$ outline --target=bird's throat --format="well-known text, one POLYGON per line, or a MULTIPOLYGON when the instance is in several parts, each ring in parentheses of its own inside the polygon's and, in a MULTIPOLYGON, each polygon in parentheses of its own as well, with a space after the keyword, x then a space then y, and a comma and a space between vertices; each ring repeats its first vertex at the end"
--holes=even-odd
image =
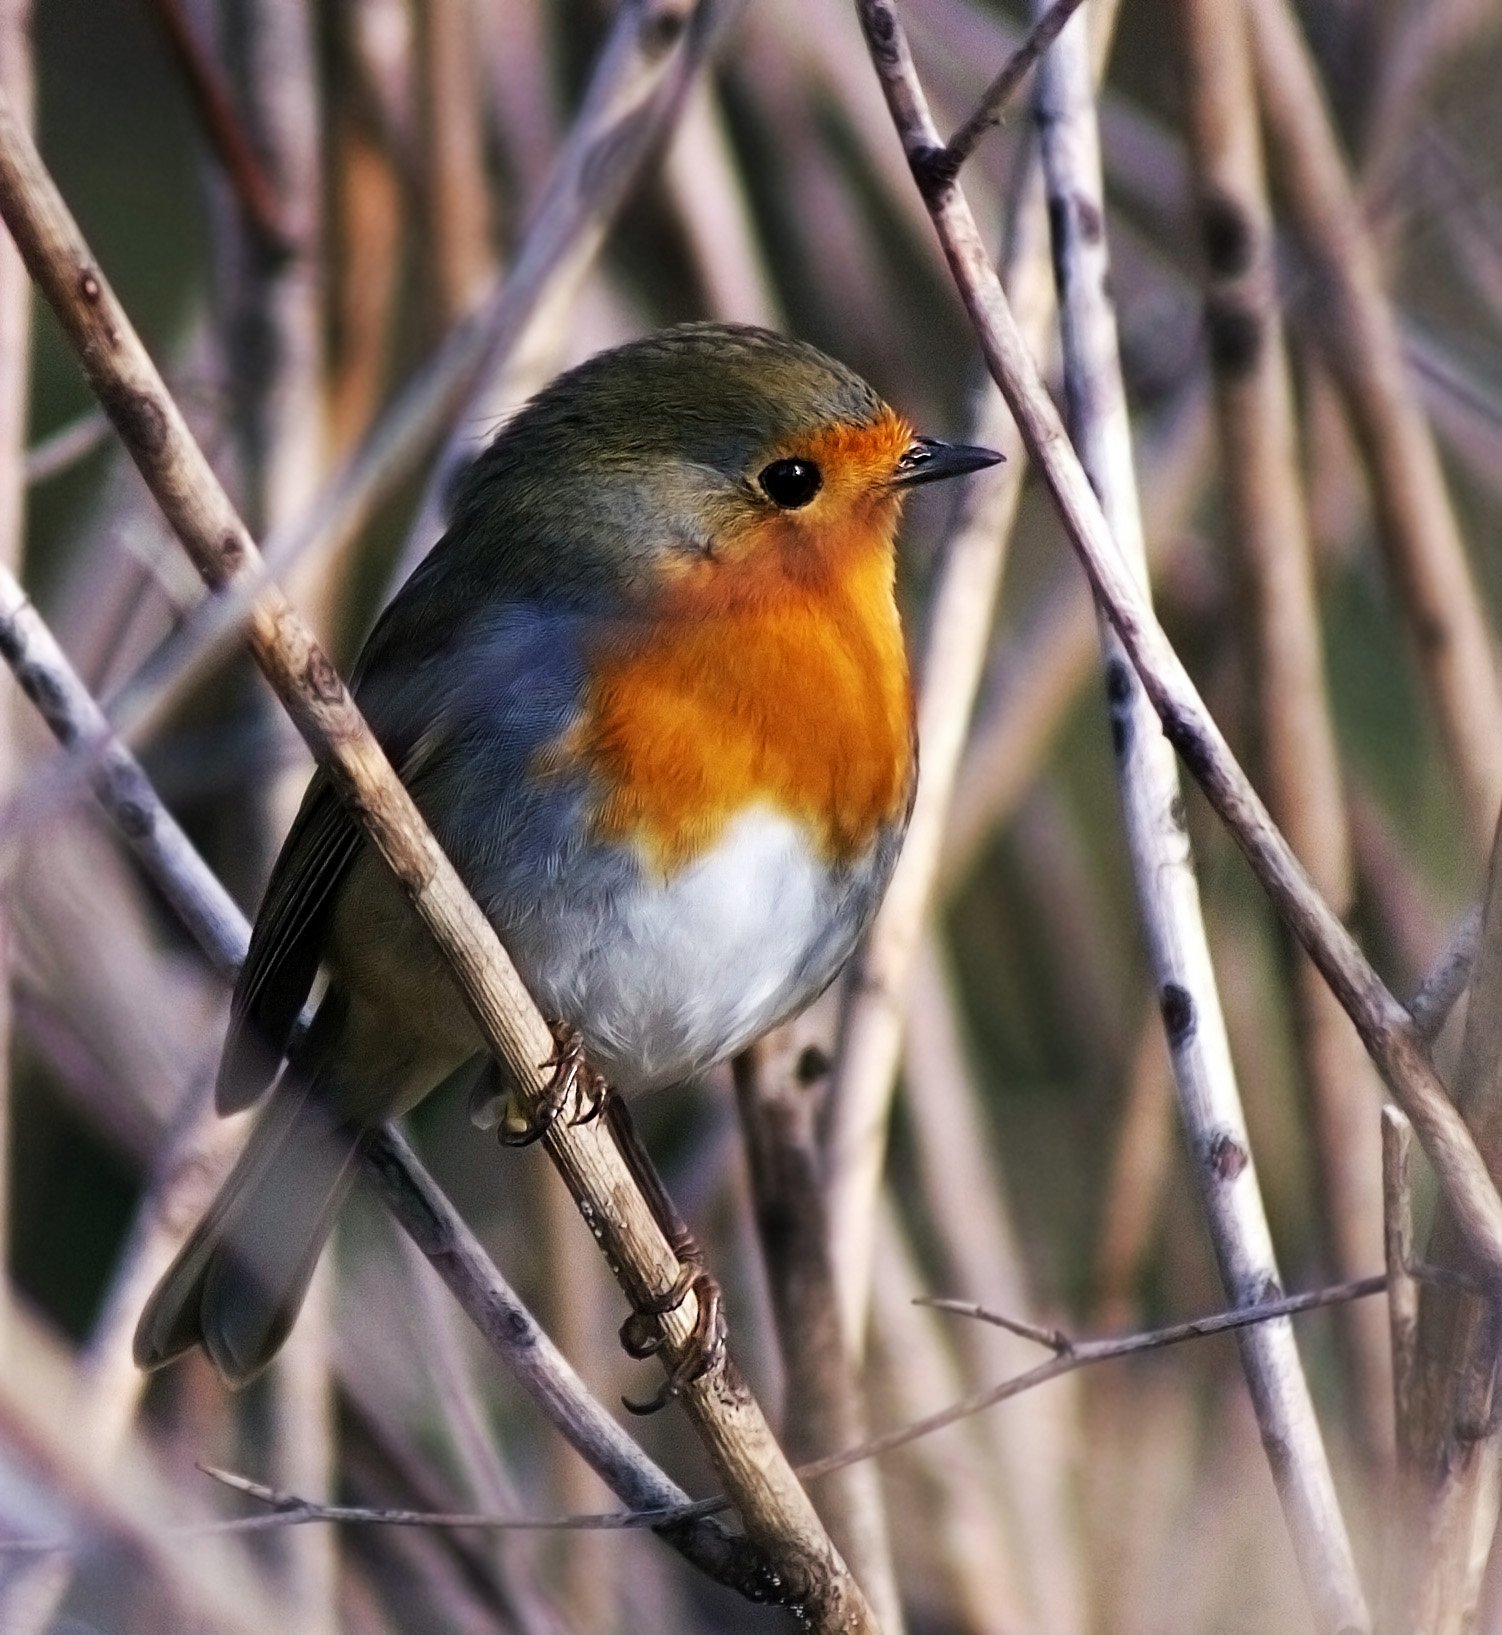
POLYGON ((676 607, 640 635, 603 647, 593 668, 584 717, 550 758, 556 769, 583 768, 599 793, 593 819, 597 837, 633 845, 651 867, 668 874, 708 852, 739 813, 760 804, 802 823, 814 848, 834 867, 863 857, 884 827, 898 821, 906 809, 914 768, 911 694, 893 590, 890 542, 885 547, 831 554, 832 571, 811 583, 767 583, 764 594, 676 607))

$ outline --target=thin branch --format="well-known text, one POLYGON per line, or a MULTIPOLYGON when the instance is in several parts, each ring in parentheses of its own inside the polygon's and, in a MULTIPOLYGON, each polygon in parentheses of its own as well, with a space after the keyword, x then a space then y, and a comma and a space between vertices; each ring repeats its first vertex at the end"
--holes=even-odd
POLYGON ((1402 1470, 1411 1473, 1416 1461, 1415 1433, 1418 1424, 1414 1404, 1419 1306, 1418 1284, 1412 1272, 1415 1257, 1411 1183, 1412 1127, 1401 1111, 1390 1105, 1381 1109, 1382 1171, 1384 1211, 1384 1243, 1388 1282, 1388 1315, 1392 1360, 1392 1387, 1397 1449, 1402 1470))
POLYGON ((1407 1006, 1420 1038, 1431 1041, 1438 1037, 1455 1005, 1468 986, 1480 943, 1482 920, 1482 909, 1477 905, 1466 911, 1457 923, 1443 952, 1407 1006))
POLYGON ((280 255, 291 251, 294 241, 279 199, 236 108, 232 93, 218 64, 205 51, 188 24, 178 0, 148 0, 170 54, 179 69, 210 146, 223 169, 247 225, 264 247, 280 255))
MULTIPOLYGON (((800 1018, 733 1060, 736 1101, 746 1150, 758 1230, 785 1372, 783 1437, 792 1460, 807 1460, 863 1439, 867 1428, 859 1371, 842 1331, 829 1235, 823 1159, 815 1129, 825 1059, 816 1044, 808 1045, 800 1018)), ((903 1625, 885 1510, 873 1470, 848 1471, 822 1494, 820 1508, 834 1540, 871 1597, 886 1635, 896 1635, 903 1625)))
POLYGON ((459 425, 464 453, 470 449, 476 426, 467 407, 478 383, 494 376, 526 334, 531 317, 565 274, 594 258, 676 106, 683 78, 709 46, 715 21, 702 18, 696 0, 632 0, 619 8, 550 184, 506 276, 479 308, 453 330, 423 368, 412 378, 301 519, 267 537, 263 569, 245 573, 203 603, 110 704, 110 717, 121 735, 133 741, 161 722, 194 682, 228 651, 270 573, 285 574, 306 556, 331 552, 370 517, 381 500, 409 478, 444 426, 459 425))
MULTIPOLYGON (((1275 905, 1342 1001, 1395 1098, 1408 1114, 1482 1264, 1502 1274, 1502 1200, 1401 1005, 1382 984, 1348 932, 1316 892, 1235 759, 1136 583, 1118 559, 1109 528, 1020 334, 960 188, 946 183, 926 195, 930 212, 994 377, 1002 388, 1097 597, 1115 626, 1175 748, 1238 844, 1275 905)), ((940 146, 892 0, 858 0, 871 53, 916 178, 924 174, 925 157, 940 146)))
MULTIPOLYGON (((837 1454, 799 1467, 799 1476, 810 1483, 865 1459, 879 1458, 1080 1369, 1367 1298, 1387 1290, 1386 1274, 1375 1275, 1114 1338, 1071 1342, 1059 1335, 1064 1346, 1048 1361, 926 1417, 837 1454)), ((243 1531, 320 1521, 509 1530, 590 1530, 665 1529, 729 1509, 730 1499, 717 1496, 679 1507, 550 1518, 501 1517, 479 1512, 451 1513, 322 1505, 217 1468, 202 1466, 206 1474, 277 1509, 279 1515, 195 1524, 179 1532, 202 1533, 243 1531)), ((935 1307, 984 1322, 1007 1324, 1011 1321, 974 1302, 934 1300, 935 1307)), ((59 1540, 0 1540, 0 1550, 51 1550, 65 1547, 59 1540)))
POLYGON ((1410 626, 1422 675, 1464 798, 1467 826, 1477 857, 1486 855, 1502 798, 1502 704, 1491 637, 1434 441, 1408 377, 1400 332, 1383 284, 1381 268, 1298 22, 1284 0, 1245 0, 1270 157, 1295 230, 1319 280, 1312 332, 1327 357, 1362 447, 1397 605, 1410 626))
MULTIPOLYGON (((534 1110, 545 1096, 552 1036, 490 926, 431 835, 331 664, 282 593, 268 584, 254 543, 223 492, 9 105, 0 103, 0 208, 32 272, 164 512, 210 588, 262 586, 248 629, 248 645, 301 732, 397 878, 453 970, 483 1037, 505 1067, 525 1110, 534 1110)), ((756 1403, 727 1354, 678 1394, 712 1462, 740 1509, 749 1534, 773 1558, 786 1598, 820 1631, 873 1629, 870 1613, 787 1465, 756 1403)), ((580 1126, 554 1121, 544 1144, 573 1191, 628 1297, 638 1306, 659 1302, 678 1284, 679 1263, 603 1121, 580 1126)), ((691 1294, 659 1319, 664 1365, 671 1370, 693 1342, 698 1302, 691 1294)))
POLYGON ((955 174, 963 166, 986 131, 1001 122, 1004 109, 1027 75, 1057 37, 1080 4, 1082 0, 1056 0, 1036 21, 1028 34, 982 94, 977 107, 946 144, 942 157, 933 161, 955 174))
MULTIPOLYGON (((1262 164, 1259 125, 1246 23, 1238 5, 1220 0, 1180 0, 1190 152, 1205 270, 1205 320, 1220 432, 1221 467, 1228 492, 1231 541, 1244 594, 1237 599, 1247 629, 1245 662, 1257 709, 1257 749, 1271 812, 1318 889, 1343 920, 1354 908, 1353 868, 1339 757, 1326 686, 1310 533, 1298 456, 1292 387, 1278 305, 1274 232, 1262 164)), ((1325 1227, 1338 1272, 1352 1276, 1376 1251, 1382 1221, 1374 1072, 1336 998, 1304 955, 1294 949, 1289 970, 1302 1075, 1311 1106, 1325 1227)), ((1363 1438, 1373 1454, 1390 1445, 1386 1333, 1370 1307, 1350 1311, 1348 1336, 1363 1438)))
MULTIPOLYGON (((1236 1078, 1203 916, 1175 758, 1113 628, 1102 618, 1102 650, 1117 776, 1138 907, 1167 1037, 1182 1118, 1223 1284, 1230 1299, 1243 1304, 1281 1283, 1236 1078)), ((1099 145, 1084 27, 1078 22, 1066 29, 1041 67, 1034 96, 1048 191, 1063 338, 1064 383, 1074 438, 1124 568, 1148 592, 1147 566, 1114 310, 1099 145)), ((1369 1625, 1354 1557, 1290 1324, 1248 1329, 1240 1345, 1242 1365, 1264 1445, 1277 1453, 1268 1463, 1310 1601, 1320 1627, 1339 1632, 1369 1625)))
POLYGON ((30 446, 26 452, 24 466, 24 480, 27 487, 40 485, 58 476, 105 444, 112 434, 108 419, 101 410, 93 407, 30 446))
MULTIPOLYGON (((1495 1534, 1502 1489, 1502 1447, 1494 1433, 1500 1313, 1491 1302, 1426 1289, 1421 1301, 1407 1425, 1400 1432, 1410 1453, 1403 1508, 1407 1529, 1397 1551, 1402 1574, 1387 1607, 1393 1628, 1428 1635, 1475 1625, 1486 1552, 1479 1544, 1495 1534)), ((1456 1100, 1494 1174, 1502 1174, 1502 832, 1500 828, 1490 867, 1479 942, 1455 1079, 1456 1100)), ((1469 1265, 1446 1200, 1440 1200, 1427 1258, 1444 1266, 1469 1265)))

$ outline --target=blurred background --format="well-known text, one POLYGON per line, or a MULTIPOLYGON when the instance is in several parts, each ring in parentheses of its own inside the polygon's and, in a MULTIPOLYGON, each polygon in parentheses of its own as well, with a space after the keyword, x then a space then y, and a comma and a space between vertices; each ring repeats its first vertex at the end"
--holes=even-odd
MULTIPOLYGON (((975 595, 995 612, 947 707, 965 747, 941 810, 914 948, 900 963, 904 1023, 885 1172, 861 1230, 873 1261, 864 1364, 866 1428, 897 1426, 1045 1358, 1035 1344, 910 1304, 915 1294, 959 1295, 1082 1337, 1145 1328, 1227 1305, 1170 1076, 1120 817, 1094 621, 1072 556, 995 400, 845 0, 575 3, 503 0, 0 0, 0 83, 34 101, 37 142, 96 254, 281 578, 347 669, 377 609, 439 534, 446 481, 540 382, 600 348, 679 320, 714 317, 785 328, 840 356, 925 431, 1004 442, 1011 463, 966 515, 943 488, 909 506, 900 589, 920 680, 947 649, 944 578, 983 535, 975 595)), ((149 1529, 252 1510, 194 1467, 222 1465, 314 1499, 547 1516, 615 1503, 523 1396, 371 1195, 354 1199, 283 1364, 237 1399, 195 1357, 146 1385, 130 1371, 127 1342, 142 1291, 237 1136, 202 1132, 228 994, 19 695, 0 704, 7 1057, 6 1320, 46 1335, 26 1383, 78 1431, 53 1489, 0 1414, 0 1535, 48 1536, 94 1483, 149 1529)), ((895 1585, 911 1632, 1286 1631, 1313 1625, 1232 1340, 1224 1337, 1076 1373, 880 1461, 895 1585)), ((1387 493, 1339 266, 1299 190, 1297 140, 1263 107, 1317 640, 1310 691, 1329 724, 1327 849, 1314 872, 1394 993, 1410 997, 1485 884, 1488 769, 1468 761, 1401 558, 1401 503, 1387 493)), ((251 913, 312 763, 262 683, 194 611, 204 594, 95 406, 50 314, 26 302, 10 255, 0 285, 0 550, 213 869, 251 913)), ((1502 14, 1484 0, 1324 0, 1299 22, 1404 369, 1396 391, 1437 456, 1456 537, 1469 619, 1488 647, 1501 583, 1502 454, 1502 14)), ((1184 6, 1138 0, 1118 19, 1100 103, 1111 274, 1157 605, 1174 644, 1263 793, 1285 718, 1266 701, 1264 593, 1235 543, 1228 446, 1214 416, 1184 6)), ((690 1632, 774 1628, 781 1617, 708 1582, 649 1534, 518 1535, 314 1525, 204 1543, 292 1631, 690 1632)), ((1249 871, 1200 798, 1186 810, 1251 1148, 1286 1289, 1382 1270, 1378 1084, 1346 1037, 1335 1081, 1311 1041, 1309 980, 1249 871)), ((411 1121, 423 1159, 602 1402, 656 1388, 615 1344, 624 1304, 541 1152, 505 1153, 469 1125, 461 1096, 435 1096, 411 1121)), ((778 1327, 729 1072, 643 1105, 643 1132, 726 1288, 733 1350, 776 1423, 799 1367, 778 1327)), ((1361 1573, 1377 1599, 1395 1483, 1386 1320, 1382 1302, 1298 1318, 1297 1339, 1361 1573)), ((166 1557, 87 1530, 67 1555, 0 1554, 0 1631, 217 1629, 166 1557)), ((1028 83, 965 166, 964 188, 1013 288, 1039 291, 1038 355, 1059 384, 1028 83)), ((988 0, 909 0, 900 7, 941 131, 961 124, 1030 21, 988 0)), ((837 1162, 841 990, 786 1047, 815 1173, 837 1162)), ((692 1494, 714 1489, 706 1460, 673 1410, 630 1428, 692 1494)), ((1438 1043, 1442 1071, 1455 1063, 1459 1018, 1438 1043)))

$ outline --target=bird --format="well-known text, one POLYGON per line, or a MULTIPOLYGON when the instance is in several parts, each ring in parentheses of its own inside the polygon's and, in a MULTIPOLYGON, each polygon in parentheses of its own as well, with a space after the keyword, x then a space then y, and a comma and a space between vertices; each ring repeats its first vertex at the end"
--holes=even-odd
MULTIPOLYGON (((864 379, 809 344, 754 327, 694 322, 605 350, 555 379, 507 422, 454 486, 443 535, 379 617, 355 665, 351 688, 375 735, 561 1040, 622 1097, 698 1076, 803 1009, 835 979, 874 914, 892 873, 911 809, 917 766, 913 697, 895 591, 896 533, 911 488, 992 466, 999 453, 919 435, 864 379)), ((449 968, 325 772, 316 771, 273 868, 234 990, 215 1094, 221 1114, 265 1102, 236 1166, 147 1301, 134 1338, 136 1363, 152 1370, 199 1346, 231 1387, 255 1378, 285 1341, 370 1134, 487 1054, 449 968), (305 1032, 296 1024, 321 971, 327 985, 305 1032)))

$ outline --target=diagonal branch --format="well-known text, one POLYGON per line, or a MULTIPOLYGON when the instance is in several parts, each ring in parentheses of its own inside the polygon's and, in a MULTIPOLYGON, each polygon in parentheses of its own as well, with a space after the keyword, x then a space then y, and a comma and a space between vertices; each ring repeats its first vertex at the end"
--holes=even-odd
POLYGON ((1341 1001, 1398 1104, 1408 1113, 1471 1247, 1490 1275, 1502 1275, 1502 1201, 1407 1012, 1381 982, 1354 940, 1316 891, 1245 776, 1138 586, 1118 558, 1104 515, 1020 333, 958 183, 930 180, 929 159, 941 146, 892 0, 858 0, 858 8, 888 104, 994 378, 1004 393, 1100 605, 1118 633, 1171 742, 1238 844, 1270 898, 1341 1001))
MULTIPOLYGON (((0 101, 0 211, 99 396, 171 525, 212 591, 262 586, 247 628, 248 646, 310 747, 401 884, 452 969, 487 1043, 504 1066, 526 1111, 535 1110, 545 1093, 552 1036, 490 926, 426 827, 329 660, 281 591, 266 581, 260 554, 202 454, 9 104, 0 101)), ((678 1395, 753 1540, 772 1556, 784 1599, 817 1630, 874 1630, 870 1613, 778 1448, 758 1405, 727 1355, 678 1395)), ((579 1127, 554 1122, 545 1143, 629 1297, 638 1307, 662 1301, 678 1284, 679 1262, 603 1121, 579 1127)), ((673 1369, 693 1342, 698 1303, 691 1294, 659 1319, 664 1365, 673 1369)))
MULTIPOLYGON (((1222 1281, 1233 1302, 1250 1305, 1282 1285, 1257 1175, 1210 951, 1175 757, 1108 621, 1101 619, 1102 653, 1124 827, 1144 937, 1166 1032, 1180 1108, 1222 1281)), ((1045 58, 1036 84, 1035 105, 1048 189, 1064 353, 1064 383, 1073 435, 1122 563, 1147 596, 1149 581, 1111 284, 1100 151, 1085 30, 1076 19, 1045 58)), ((1360 1581, 1290 1322, 1248 1328, 1239 1338, 1243 1371, 1294 1551, 1320 1628, 1344 1631, 1369 1626, 1360 1581)))

